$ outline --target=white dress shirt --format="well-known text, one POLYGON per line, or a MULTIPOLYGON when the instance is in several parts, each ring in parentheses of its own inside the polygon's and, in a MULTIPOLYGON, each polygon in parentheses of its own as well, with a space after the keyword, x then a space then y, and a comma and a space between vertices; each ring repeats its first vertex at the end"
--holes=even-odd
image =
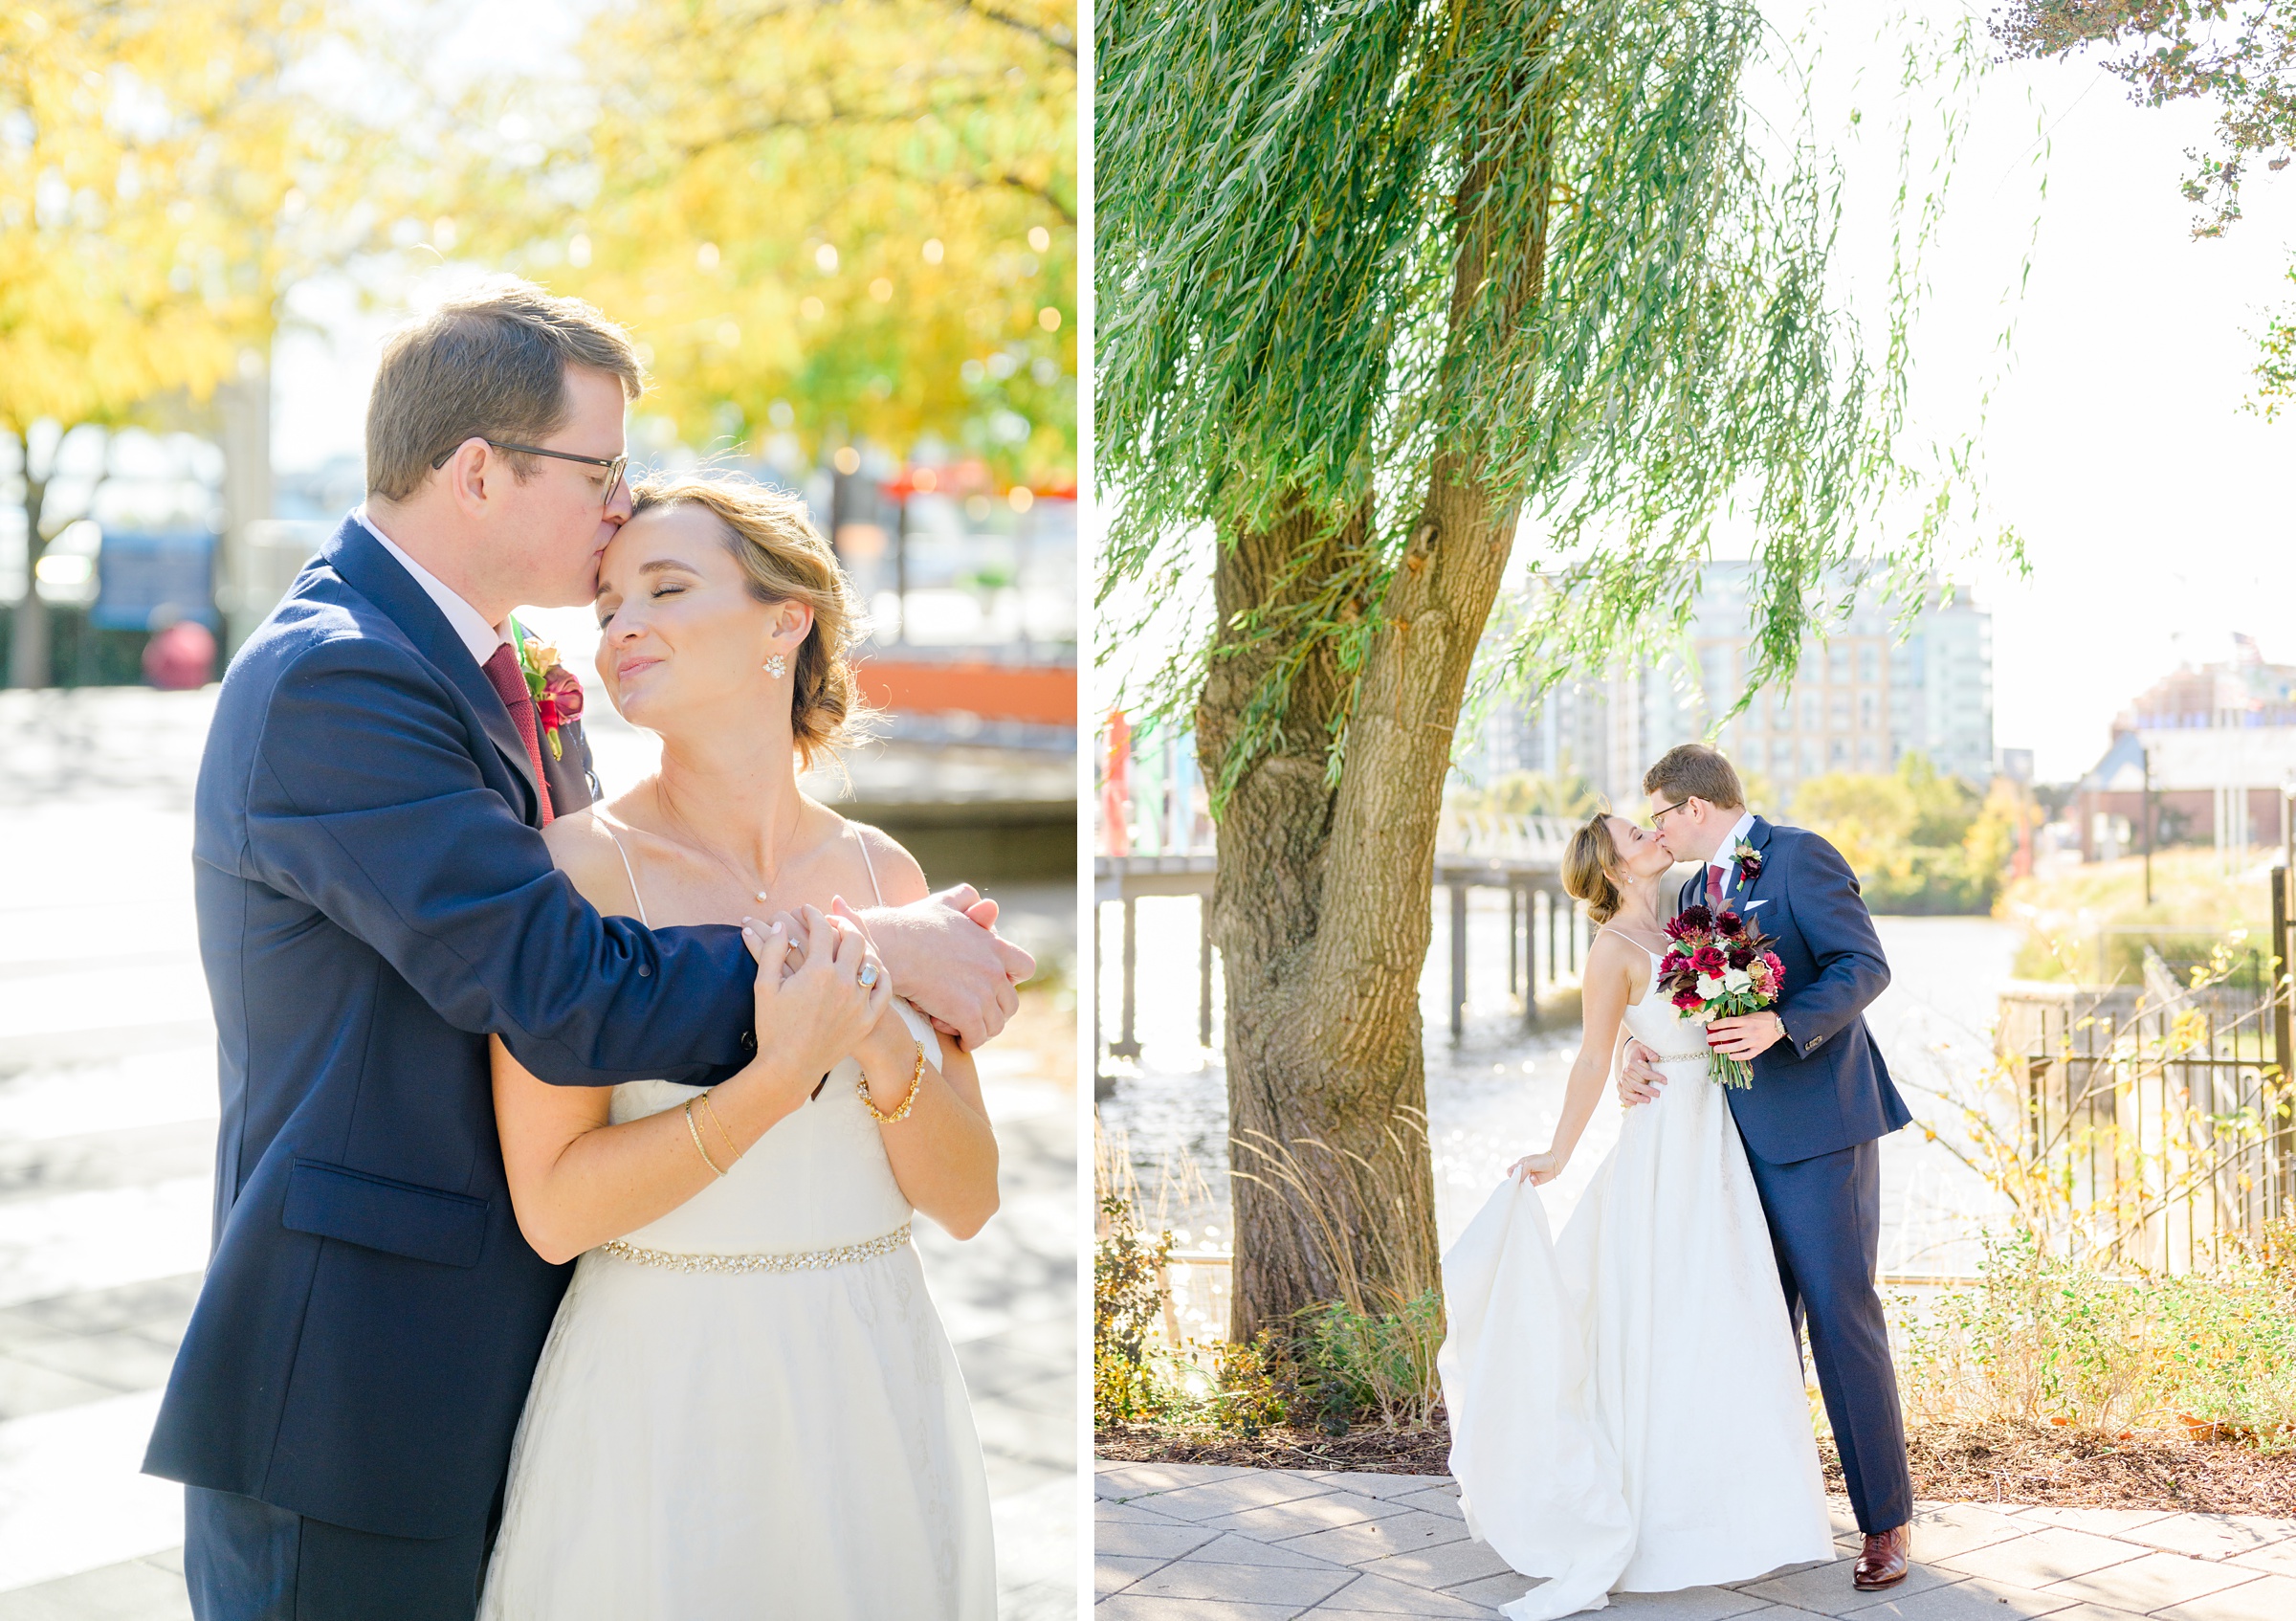
POLYGON ((1755 818, 1749 810, 1744 812, 1717 847, 1714 855, 1708 863, 1709 868, 1718 874, 1721 892, 1727 896, 1731 888, 1736 846, 1751 834, 1755 818))
POLYGON ((482 669, 497 648, 513 641, 508 618, 500 627, 490 626, 478 611, 385 535, 363 504, 351 514, 408 572, 440 610, 482 669))

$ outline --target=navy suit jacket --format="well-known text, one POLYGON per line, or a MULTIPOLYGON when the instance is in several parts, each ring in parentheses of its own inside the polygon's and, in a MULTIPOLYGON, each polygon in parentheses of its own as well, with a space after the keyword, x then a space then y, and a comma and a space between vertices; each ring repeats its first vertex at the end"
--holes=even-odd
POLYGON ((648 929, 596 913, 550 863, 530 761, 500 699, 443 614, 368 533, 346 521, 235 657, 223 683, 197 782, 193 861, 201 950, 218 1024, 221 1102, 211 1264, 169 1380, 144 1469, 362 1530, 418 1539, 468 1532, 484 1523, 545 1334, 571 1271, 541 1260, 515 1226, 492 1105, 486 1034, 498 1033, 526 1068, 550 1082, 596 1086, 655 1076, 699 1083, 729 1076, 754 1054, 752 963, 735 928, 648 929))
MULTIPOLYGON (((1777 826, 1757 816, 1746 842, 1761 855, 1760 872, 1750 881, 1733 878, 1724 902, 1776 941, 1786 989, 1777 1008, 1787 1035, 1755 1059, 1752 1086, 1725 1089, 1739 1131, 1750 1152, 1775 1165, 1796 1162, 1846 1148, 1896 1130, 1910 1120, 1863 1012, 1889 983, 1889 970, 1852 869, 1828 840, 1807 830, 1777 826)), ((1703 865, 1681 890, 1683 907, 1706 900, 1703 865)))

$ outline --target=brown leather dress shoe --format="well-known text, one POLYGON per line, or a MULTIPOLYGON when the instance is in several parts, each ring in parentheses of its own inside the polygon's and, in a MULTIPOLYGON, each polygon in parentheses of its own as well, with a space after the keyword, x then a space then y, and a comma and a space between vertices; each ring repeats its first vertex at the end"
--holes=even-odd
POLYGON ((1862 1552, 1853 1568, 1853 1587, 1859 1590, 1874 1590, 1888 1588, 1902 1581, 1908 1573, 1910 1558, 1910 1525, 1901 1525, 1889 1530, 1866 1536, 1862 1552))

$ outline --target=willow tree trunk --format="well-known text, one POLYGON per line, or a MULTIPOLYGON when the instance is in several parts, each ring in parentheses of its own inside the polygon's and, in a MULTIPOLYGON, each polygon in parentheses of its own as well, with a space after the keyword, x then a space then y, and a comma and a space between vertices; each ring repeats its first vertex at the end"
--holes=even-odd
MULTIPOLYGON (((1355 692, 1338 785, 1326 782, 1330 729, 1349 696, 1327 641, 1292 685, 1279 741, 1235 787, 1220 827, 1211 929, 1224 959, 1235 1258, 1230 1336, 1243 1340, 1325 1299, 1388 1309, 1440 1283, 1418 988, 1430 935, 1433 864, 1443 789, 1468 678, 1506 566, 1517 513, 1496 496, 1473 453, 1446 447, 1430 456, 1424 496, 1355 692)), ((1368 511, 1324 542, 1324 555, 1295 566, 1316 535, 1304 517, 1223 545, 1214 579, 1222 637, 1197 713, 1199 746, 1208 775, 1220 769, 1271 654, 1249 648, 1228 627, 1236 612, 1282 601, 1287 579, 1305 590, 1370 542, 1368 511)), ((1546 108, 1535 91, 1513 103, 1527 123, 1468 148, 1500 154, 1470 165, 1458 192, 1450 345, 1468 342, 1495 284, 1506 320, 1535 308, 1544 271, 1546 214, 1529 237, 1494 244, 1480 201, 1498 184, 1547 187, 1546 108)))
MULTIPOLYGON (((50 479, 34 477, 30 433, 21 432, 14 436, 25 490, 25 567, 23 594, 11 608, 8 685, 22 688, 46 687, 53 678, 47 605, 37 589, 37 569, 47 543, 42 532, 45 498, 50 479)), ((49 471, 53 474, 55 458, 51 455, 49 471)))

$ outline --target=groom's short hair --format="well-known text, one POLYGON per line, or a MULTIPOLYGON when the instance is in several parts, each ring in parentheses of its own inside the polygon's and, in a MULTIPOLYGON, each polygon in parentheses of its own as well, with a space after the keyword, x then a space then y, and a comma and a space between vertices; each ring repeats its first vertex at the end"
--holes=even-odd
POLYGON ((1722 753, 1701 744, 1686 744, 1667 750, 1646 772, 1643 784, 1645 794, 1660 793, 1676 802, 1696 796, 1719 810, 1743 809, 1744 795, 1741 782, 1733 766, 1722 753))
MULTIPOLYGON (((437 460, 472 437, 535 444, 563 426, 569 411, 564 374, 569 366, 587 367, 618 379, 629 400, 643 392, 643 370, 628 334, 585 301, 552 296, 529 281, 501 278, 438 306, 397 330, 386 342, 366 417, 366 481, 369 495, 403 501, 420 487, 437 460)), ((522 481, 532 458, 512 455, 512 465, 522 481)))

